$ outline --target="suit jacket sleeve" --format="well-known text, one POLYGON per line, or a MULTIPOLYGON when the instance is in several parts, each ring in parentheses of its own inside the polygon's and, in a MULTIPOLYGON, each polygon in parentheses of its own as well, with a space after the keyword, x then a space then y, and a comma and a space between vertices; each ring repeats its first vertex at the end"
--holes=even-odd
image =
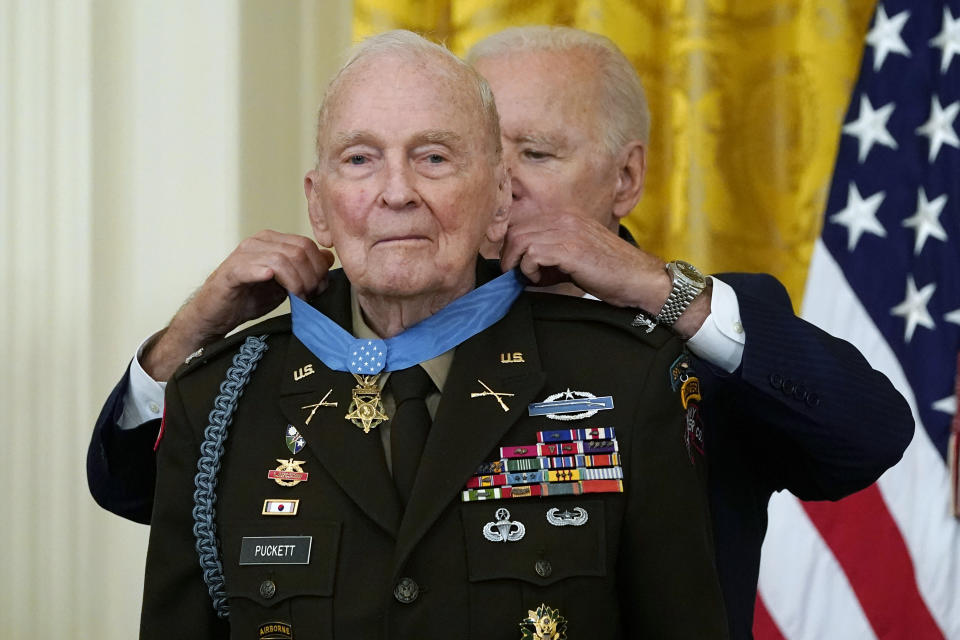
POLYGON ((89 489, 95 501, 103 508, 122 517, 141 523, 149 524, 152 509, 156 468, 155 455, 153 449, 160 425, 161 420, 150 420, 133 429, 121 430, 118 425, 123 409, 123 401, 129 385, 129 368, 106 400, 97 419, 87 453, 87 476, 89 489))
POLYGON ((226 638, 230 634, 227 623, 216 616, 198 559, 193 532, 194 481, 199 453, 199 444, 186 413, 175 377, 168 384, 165 397, 166 427, 156 456, 158 481, 147 554, 140 634, 140 639, 180 637, 203 638, 226 638))
POLYGON ((718 277, 735 288, 747 337, 740 370, 732 375, 716 371, 716 384, 736 425, 725 419, 724 429, 739 429, 739 437, 748 439, 756 469, 771 490, 787 489, 802 499, 837 499, 868 486, 900 459, 913 435, 914 423, 907 403, 883 374, 873 369, 854 346, 795 316, 786 290, 774 277, 762 274, 722 274, 718 277))

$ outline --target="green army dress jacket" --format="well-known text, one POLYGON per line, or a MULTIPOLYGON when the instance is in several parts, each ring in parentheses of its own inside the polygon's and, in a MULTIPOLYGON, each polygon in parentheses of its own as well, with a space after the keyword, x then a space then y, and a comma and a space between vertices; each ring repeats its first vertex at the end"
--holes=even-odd
MULTIPOLYGON (((634 312, 587 300, 524 292, 502 320, 458 346, 428 438, 411 499, 404 510, 386 466, 380 438, 345 419, 356 382, 350 373, 331 371, 292 335, 289 316, 271 319, 216 344, 177 372, 167 387, 165 425, 158 451, 158 475, 145 578, 140 638, 370 638, 521 639, 521 622, 542 604, 566 620, 565 639, 648 638, 727 638, 727 626, 714 562, 703 458, 690 444, 681 397, 671 386, 670 367, 682 353, 682 343, 672 332, 631 327, 634 312), (614 427, 623 469, 623 492, 462 501, 467 482, 483 464, 500 459, 500 446, 535 445, 538 430, 614 427), (198 559, 192 514, 198 458, 215 396, 240 345, 250 336, 266 336, 267 349, 240 397, 228 431, 216 484, 216 533, 229 617, 217 617, 198 559), (566 422, 528 414, 528 405, 568 390, 612 397, 614 406, 587 419, 566 422), (258 541, 270 544, 290 535, 309 542, 309 560, 301 564, 241 564, 241 549, 258 541), (308 480, 283 487, 267 474, 292 456, 285 443, 287 425, 295 426, 307 443, 295 457, 308 480), (266 500, 298 501, 295 516, 263 515, 266 500), (548 513, 585 514, 576 524, 558 526, 548 520, 548 513), (507 519, 506 539, 489 540, 484 531, 497 533, 496 521, 507 519), (337 406, 319 406, 307 425, 308 408, 324 398, 337 406), (480 381, 501 396, 508 410, 483 391, 480 381)), ((333 271, 329 289, 311 303, 346 329, 351 330, 349 282, 333 271)))

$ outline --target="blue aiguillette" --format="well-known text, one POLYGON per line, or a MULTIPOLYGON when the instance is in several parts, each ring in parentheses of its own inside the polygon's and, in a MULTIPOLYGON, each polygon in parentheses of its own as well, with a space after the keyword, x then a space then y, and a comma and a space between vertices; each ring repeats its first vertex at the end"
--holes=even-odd
POLYGON ((293 330, 295 336, 330 369, 368 376, 385 371, 401 370, 438 356, 499 321, 506 313, 525 285, 518 270, 512 270, 457 299, 433 315, 393 337, 386 339, 357 339, 322 313, 295 296, 290 296, 293 330))

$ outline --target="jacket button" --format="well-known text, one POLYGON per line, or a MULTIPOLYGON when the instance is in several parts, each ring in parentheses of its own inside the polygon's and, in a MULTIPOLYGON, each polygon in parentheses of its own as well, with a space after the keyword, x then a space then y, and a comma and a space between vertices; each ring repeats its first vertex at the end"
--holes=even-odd
POLYGON ((412 579, 404 576, 397 584, 394 590, 394 596, 397 601, 404 604, 409 604, 415 601, 419 595, 419 585, 412 579))
POLYGON ((275 583, 271 580, 264 580, 261 584, 259 588, 259 592, 261 596, 265 599, 270 599, 275 596, 276 591, 276 587, 275 583))
POLYGON ((820 403, 820 399, 818 395, 814 393, 809 393, 805 400, 806 404, 811 407, 818 407, 820 403))
POLYGON ((806 399, 808 393, 806 389, 803 385, 797 385, 792 394, 794 398, 802 402, 806 399))
POLYGON ((781 390, 785 395, 790 396, 795 392, 797 386, 795 382, 790 379, 785 379, 782 386, 781 390))
POLYGON ((782 387, 783 381, 782 375, 775 373, 769 375, 769 380, 772 387, 779 390, 782 387))
POLYGON ((552 565, 549 561, 541 559, 536 561, 535 566, 535 570, 538 576, 542 578, 547 578, 551 576, 553 571, 552 565))

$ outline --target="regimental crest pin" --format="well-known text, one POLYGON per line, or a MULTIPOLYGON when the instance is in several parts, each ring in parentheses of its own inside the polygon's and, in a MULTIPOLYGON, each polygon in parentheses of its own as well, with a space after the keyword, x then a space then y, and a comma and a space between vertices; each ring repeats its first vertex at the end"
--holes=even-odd
POLYGON ((579 391, 573 391, 568 388, 566 391, 550 395, 542 402, 528 404, 528 415, 533 416, 544 416, 551 420, 569 421, 585 419, 596 415, 599 411, 613 409, 614 405, 612 396, 598 397, 589 392, 579 391))
POLYGON ((286 487, 291 487, 308 480, 308 473, 303 471, 302 466, 306 462, 292 459, 287 460, 281 459, 276 460, 281 464, 275 469, 268 471, 267 478, 275 481, 278 485, 286 487))
POLYGON ((505 508, 498 508, 495 513, 495 522, 489 522, 484 525, 483 532, 483 536, 488 540, 492 542, 515 542, 521 540, 525 534, 525 526, 520 522, 512 522, 510 519, 510 512, 505 508))
POLYGON ((522 635, 522 640, 567 640, 566 630, 567 622, 565 618, 559 614, 558 610, 552 608, 545 604, 541 604, 536 610, 528 610, 528 615, 520 624, 522 635))
POLYGON ((285 442, 287 447, 293 455, 296 455, 305 447, 306 443, 305 439, 292 424, 288 424, 285 433, 285 442))

